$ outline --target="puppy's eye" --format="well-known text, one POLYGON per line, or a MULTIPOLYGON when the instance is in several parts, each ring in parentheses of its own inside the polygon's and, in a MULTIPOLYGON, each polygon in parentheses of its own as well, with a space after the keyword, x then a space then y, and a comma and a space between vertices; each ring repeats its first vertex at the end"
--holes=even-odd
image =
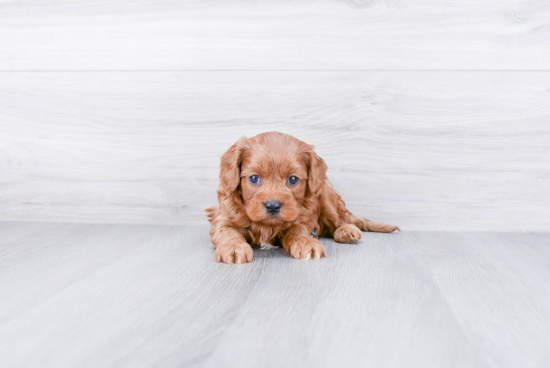
POLYGON ((288 179, 288 183, 291 185, 295 185, 299 182, 299 178, 295 176, 290 176, 288 179))
POLYGON ((249 181, 253 184, 258 184, 260 181, 260 177, 257 175, 253 175, 249 177, 249 181))

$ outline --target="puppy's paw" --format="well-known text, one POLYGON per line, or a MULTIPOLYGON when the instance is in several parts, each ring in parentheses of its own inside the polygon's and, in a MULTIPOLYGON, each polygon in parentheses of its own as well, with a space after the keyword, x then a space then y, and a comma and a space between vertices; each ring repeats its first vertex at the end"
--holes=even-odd
POLYGON ((253 258, 253 249, 248 243, 244 242, 236 242, 222 245, 217 248, 215 253, 216 261, 231 264, 235 263, 240 264, 252 262, 253 258))
POLYGON ((362 233, 360 229, 356 226, 352 224, 345 224, 336 229, 333 235, 334 240, 339 243, 351 243, 356 241, 362 238, 362 233))
POLYGON ((307 260, 310 259, 318 259, 326 256, 326 252, 324 247, 322 243, 317 239, 310 237, 299 237, 288 247, 288 251, 294 258, 307 260))

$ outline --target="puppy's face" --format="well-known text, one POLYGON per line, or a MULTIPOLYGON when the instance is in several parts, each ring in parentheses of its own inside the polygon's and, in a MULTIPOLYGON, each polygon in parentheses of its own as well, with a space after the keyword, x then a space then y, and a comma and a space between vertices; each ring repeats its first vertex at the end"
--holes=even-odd
POLYGON ((315 154, 312 147, 286 134, 273 132, 261 134, 250 139, 242 139, 233 146, 222 157, 220 190, 227 195, 236 193, 241 196, 247 216, 253 222, 271 226, 279 226, 297 220, 301 212, 304 199, 308 194, 319 195, 325 178, 326 168, 324 161, 315 154))
POLYGON ((254 222, 261 222, 267 225, 280 225, 286 222, 293 222, 298 218, 306 191, 308 176, 307 160, 297 152, 280 152, 275 155, 271 152, 251 148, 245 151, 241 167, 241 194, 244 202, 247 215, 254 222))

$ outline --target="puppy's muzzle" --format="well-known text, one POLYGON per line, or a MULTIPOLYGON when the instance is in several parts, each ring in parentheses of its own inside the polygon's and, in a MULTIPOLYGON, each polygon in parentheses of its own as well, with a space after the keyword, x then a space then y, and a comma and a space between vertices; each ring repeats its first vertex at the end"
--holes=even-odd
POLYGON ((269 201, 264 204, 265 207, 267 212, 271 215, 274 215, 278 214, 282 206, 282 203, 279 201, 273 200, 275 201, 269 201))

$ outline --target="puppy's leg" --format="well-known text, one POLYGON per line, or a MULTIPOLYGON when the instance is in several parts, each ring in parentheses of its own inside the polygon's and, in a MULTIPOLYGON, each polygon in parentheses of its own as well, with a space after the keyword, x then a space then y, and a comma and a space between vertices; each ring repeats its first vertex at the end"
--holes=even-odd
POLYGON ((335 241, 343 243, 354 242, 362 238, 361 231, 388 232, 399 230, 399 227, 380 223, 377 223, 361 217, 356 217, 346 208, 345 203, 339 194, 334 188, 331 183, 327 180, 322 194, 321 221, 325 229, 324 233, 328 235, 332 235, 335 241))
POLYGON ((367 231, 389 233, 396 230, 400 230, 398 226, 390 225, 381 223, 377 223, 361 217, 356 217, 350 213, 346 220, 351 223, 346 223, 338 227, 333 233, 333 237, 336 242, 343 243, 348 243, 355 242, 363 237, 361 231, 367 231))
POLYGON ((300 259, 318 259, 326 256, 326 251, 322 243, 317 239, 310 236, 311 231, 304 225, 300 224, 295 224, 290 227, 283 239, 283 248, 295 258, 300 259))
POLYGON ((217 262, 222 262, 230 264, 236 263, 237 264, 241 264, 253 261, 253 251, 251 246, 247 242, 243 235, 236 229, 229 226, 223 226, 212 230, 211 235, 212 241, 216 247, 215 257, 217 262))

